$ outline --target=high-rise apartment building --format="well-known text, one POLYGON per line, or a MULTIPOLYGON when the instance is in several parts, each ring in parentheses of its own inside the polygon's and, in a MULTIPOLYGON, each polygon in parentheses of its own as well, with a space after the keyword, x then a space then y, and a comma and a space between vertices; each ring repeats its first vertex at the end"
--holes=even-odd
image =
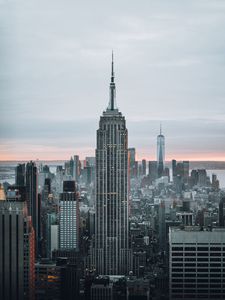
POLYGON ((165 167, 165 138, 163 134, 162 133, 161 124, 160 127, 160 133, 157 137, 157 165, 158 177, 159 177, 163 176, 163 172, 165 167))
POLYGON ((96 197, 95 238, 95 265, 98 273, 106 275, 115 274, 127 274, 131 269, 131 250, 129 249, 128 228, 128 182, 129 178, 128 173, 128 135, 125 118, 115 105, 115 92, 116 92, 114 79, 113 60, 112 67, 110 89, 110 99, 109 104, 106 110, 100 118, 99 127, 97 131, 96 166, 96 197))
POLYGON ((185 299, 189 300, 196 299, 225 299, 225 229, 215 228, 211 230, 207 229, 200 230, 199 227, 189 226, 182 229, 172 227, 170 228, 169 237, 169 270, 170 276, 169 280, 170 294, 170 299, 185 299))
POLYGON ((75 181, 64 181, 63 186, 63 193, 60 194, 60 202, 59 225, 59 241, 60 249, 64 249, 79 250, 79 204, 76 191, 75 185, 75 181))
POLYGON ((0 299, 17 300, 34 299, 34 281, 35 271, 34 267, 35 253, 35 245, 34 247, 35 237, 33 227, 31 222, 31 218, 28 214, 27 207, 27 203, 21 197, 18 190, 8 190, 6 201, 0 201, 0 277, 0 299))

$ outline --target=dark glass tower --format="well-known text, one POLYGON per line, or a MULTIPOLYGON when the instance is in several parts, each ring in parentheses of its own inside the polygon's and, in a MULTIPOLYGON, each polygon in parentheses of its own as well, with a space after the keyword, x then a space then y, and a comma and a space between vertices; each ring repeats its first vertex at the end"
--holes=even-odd
POLYGON ((95 230, 95 260, 94 264, 99 274, 127 274, 131 268, 130 262, 131 254, 128 243, 128 152, 128 135, 125 118, 118 109, 115 102, 115 86, 114 79, 113 58, 112 60, 112 67, 110 89, 110 99, 109 104, 106 110, 100 118, 99 127, 97 132, 96 167, 96 207, 95 230))
POLYGON ((30 300, 34 299, 35 271, 34 265, 35 261, 34 232, 30 217, 27 211, 27 204, 22 197, 17 189, 9 190, 7 192, 7 197, 5 201, 0 201, 0 231, 1 235, 0 240, 0 299, 17 300, 30 300))
POLYGON ((25 186, 25 164, 19 164, 16 168, 16 185, 19 186, 25 186))
POLYGON ((160 126, 160 133, 157 137, 157 165, 158 177, 161 178, 159 177, 163 176, 163 172, 165 167, 165 138, 163 134, 162 135, 161 124, 160 126))
MULTIPOLYGON (((37 168, 34 162, 30 161, 26 166, 26 188, 27 196, 28 212, 29 214, 32 218, 32 223, 35 231, 36 249, 37 250, 38 248, 38 242, 40 234, 39 229, 38 222, 39 218, 38 211, 39 213, 38 204, 38 191, 37 193, 38 183, 37 184, 38 177, 37 168)), ((38 251, 35 253, 38 254, 38 251)))
POLYGON ((220 199, 219 206, 219 226, 224 227, 225 225, 225 196, 224 196, 220 199))

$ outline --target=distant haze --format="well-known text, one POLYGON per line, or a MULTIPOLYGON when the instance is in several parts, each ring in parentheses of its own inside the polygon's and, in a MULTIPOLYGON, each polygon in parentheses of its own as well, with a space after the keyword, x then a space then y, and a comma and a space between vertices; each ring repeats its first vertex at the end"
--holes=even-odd
POLYGON ((82 159, 86 156, 93 156, 96 143, 96 132, 100 116, 108 104, 111 56, 112 49, 114 49, 115 70, 115 79, 117 91, 117 105, 126 118, 129 135, 129 147, 137 148, 137 158, 156 159, 156 139, 161 121, 166 141, 166 159, 215 160, 225 162, 225 0, 192 0, 122 1, 30 0, 0 0, 0 160, 57 159, 67 159, 74 154, 79 154, 82 159))

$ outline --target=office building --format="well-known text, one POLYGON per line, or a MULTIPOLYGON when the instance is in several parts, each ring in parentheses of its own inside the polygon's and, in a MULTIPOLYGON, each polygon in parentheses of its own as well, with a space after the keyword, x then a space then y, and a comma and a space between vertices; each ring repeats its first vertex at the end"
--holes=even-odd
POLYGON ((63 299, 62 294, 62 284, 61 279, 62 281, 61 272, 61 267, 56 265, 57 264, 49 260, 45 260, 43 259, 35 264, 35 299, 38 300, 59 300, 63 299))
POLYGON ((34 162, 30 161, 32 162, 27 163, 26 168, 26 188, 27 196, 28 214, 31 216, 32 220, 33 227, 35 231, 36 249, 38 248, 38 244, 40 235, 38 222, 39 218, 38 214, 39 210, 38 205, 38 179, 37 181, 38 175, 37 168, 34 162))
POLYGON ((144 158, 142 161, 142 175, 145 176, 146 176, 146 161, 144 158))
POLYGON ((189 177, 189 161, 183 161, 183 179, 184 183, 188 183, 189 177))
POLYGON ((34 244, 35 240, 34 230, 33 229, 30 216, 28 216, 27 207, 27 203, 21 197, 18 190, 8 190, 6 201, 0 201, 0 231, 1 235, 0 242, 0 299, 15 300, 34 299, 34 270, 35 248, 34 244))
POLYGON ((225 268, 223 267, 225 263, 225 229, 216 228, 210 229, 199 229, 199 227, 189 226, 183 229, 171 227, 169 233, 169 270, 170 276, 169 280, 170 294, 170 299, 185 299, 189 300, 196 299, 225 299, 225 268))
POLYGON ((217 175, 216 174, 212 174, 212 186, 215 190, 219 190, 219 180, 217 179, 217 175))
POLYGON ((165 166, 165 138, 163 134, 162 135, 161 123, 160 126, 160 133, 157 137, 157 167, 158 177, 160 178, 163 174, 163 173, 165 166))
POLYGON ((136 149, 134 148, 130 148, 128 149, 129 157, 129 168, 130 178, 133 178, 137 176, 137 172, 136 159, 136 149))
POLYGON ((165 201, 163 200, 161 200, 159 204, 158 212, 159 222, 159 249, 161 252, 165 251, 166 247, 166 225, 165 220, 166 222, 165 211, 165 201))
POLYGON ((136 300, 141 299, 146 300, 150 300, 150 286, 149 279, 142 278, 138 278, 134 276, 130 276, 127 278, 126 289, 126 299, 129 300, 136 300))
POLYGON ((173 159, 172 162, 172 174, 173 180, 174 182, 174 178, 177 176, 176 169, 177 161, 173 159))
POLYGON ((78 155, 74 155, 73 166, 73 177, 76 182, 80 181, 79 180, 80 170, 80 164, 79 157, 78 155))
POLYGON ((149 179, 150 183, 151 183, 157 179, 158 177, 157 165, 157 161, 149 161, 149 179))
POLYGON ((222 197, 221 198, 219 204, 219 226, 224 227, 225 227, 225 196, 224 196, 222 197))
POLYGON ((206 186, 207 184, 207 173, 205 169, 198 169, 198 185, 201 186, 206 186))
POLYGON ((110 280, 108 276, 103 276, 105 277, 99 277, 95 278, 91 286, 91 296, 90 300, 105 300, 105 299, 109 300, 113 300, 113 284, 110 280))
POLYGON ((94 244, 95 259, 94 263, 98 273, 103 275, 124 274, 128 273, 131 267, 131 250, 129 249, 128 228, 128 166, 128 135, 125 118, 116 106, 115 99, 115 84, 114 79, 113 60, 112 62, 112 68, 110 88, 110 99, 109 104, 106 110, 100 118, 99 127, 97 131, 96 166, 96 200, 95 207, 96 211, 95 224, 95 246, 94 244))
POLYGON ((25 186, 25 164, 18 164, 16 167, 16 182, 15 182, 17 186, 25 186))
POLYGON ((60 202, 59 225, 59 241, 60 249, 74 249, 79 250, 79 204, 76 191, 75 185, 75 181, 63 181, 63 193, 60 194, 60 202))

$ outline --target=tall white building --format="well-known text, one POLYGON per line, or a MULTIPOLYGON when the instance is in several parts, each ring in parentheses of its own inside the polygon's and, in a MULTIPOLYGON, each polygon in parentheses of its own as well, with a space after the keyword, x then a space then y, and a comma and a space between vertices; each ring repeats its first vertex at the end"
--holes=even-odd
POLYGON ((60 194, 60 203, 59 226, 59 241, 60 249, 71 249, 79 250, 79 204, 75 188, 75 181, 64 181, 64 192, 60 194))
POLYGON ((171 226, 169 234, 169 270, 170 276, 169 280, 170 294, 170 299, 184 299, 188 300, 197 299, 225 299, 225 228, 215 228, 211 231, 207 230, 199 230, 200 227, 188 226, 183 229, 172 227, 171 226))

